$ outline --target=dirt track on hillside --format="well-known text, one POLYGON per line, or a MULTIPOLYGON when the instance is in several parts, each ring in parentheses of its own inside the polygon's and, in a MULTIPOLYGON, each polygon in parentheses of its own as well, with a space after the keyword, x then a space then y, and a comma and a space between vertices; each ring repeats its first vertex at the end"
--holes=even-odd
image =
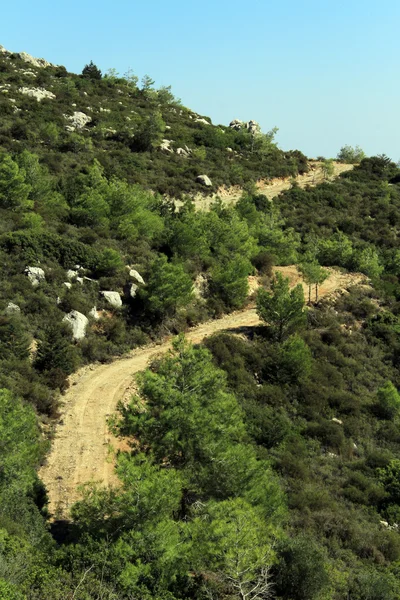
MULTIPOLYGON (((290 189, 293 179, 302 188, 309 186, 315 186, 325 181, 325 178, 321 162, 317 161, 309 161, 310 171, 303 175, 299 175, 294 178, 277 178, 260 180, 255 184, 260 194, 264 194, 270 201, 284 191, 290 189)), ((197 210, 208 210, 216 198, 220 198, 224 204, 229 205, 234 204, 239 200, 243 193, 243 189, 240 186, 222 187, 216 193, 211 196, 196 195, 194 199, 197 210)), ((329 181, 336 178, 341 174, 354 168, 354 165, 340 163, 334 161, 333 165, 334 169, 333 174, 329 181)))
MULTIPOLYGON (((148 346, 134 350, 125 357, 108 364, 85 367, 71 377, 70 381, 71 385, 63 399, 62 416, 57 426, 54 440, 45 465, 40 470, 39 475, 48 490, 50 512, 56 518, 66 517, 72 504, 79 499, 79 485, 91 481, 96 481, 109 486, 117 483, 114 472, 113 459, 110 446, 118 447, 117 441, 110 435, 107 425, 107 418, 115 411, 118 401, 127 396, 132 385, 134 374, 144 369, 155 355, 166 352, 171 346, 171 340, 158 345, 148 346)), ((242 311, 228 315, 220 319, 202 324, 188 332, 186 336, 191 342, 197 343, 218 331, 238 329, 257 325, 259 320, 254 308, 249 308, 242 311)), ((320 288, 319 294, 320 298, 327 296, 361 282, 365 277, 359 274, 343 274, 331 269, 331 274, 320 288)), ((294 266, 276 268, 289 278, 291 286, 301 282, 301 277, 294 266)), ((256 289, 257 283, 252 279, 252 289, 256 289)))

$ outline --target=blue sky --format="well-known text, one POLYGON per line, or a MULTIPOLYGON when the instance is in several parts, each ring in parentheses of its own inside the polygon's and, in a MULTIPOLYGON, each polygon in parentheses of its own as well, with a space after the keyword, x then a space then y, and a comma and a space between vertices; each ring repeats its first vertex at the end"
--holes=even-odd
POLYGON ((227 124, 234 118, 258 120, 265 131, 278 126, 277 142, 284 149, 300 149, 310 156, 335 156, 342 144, 359 145, 369 154, 385 153, 396 161, 400 159, 400 61, 400 4, 399 0, 296 0, 205 0, 198 2, 179 0, 119 0, 111 1, 73 0, 21 0, 4 3, 1 9, 0 43, 10 50, 27 52, 78 72, 92 59, 104 72, 112 66, 122 74, 130 68, 141 77, 147 73, 160 85, 172 85, 173 92, 189 107, 212 118, 213 122, 227 124))

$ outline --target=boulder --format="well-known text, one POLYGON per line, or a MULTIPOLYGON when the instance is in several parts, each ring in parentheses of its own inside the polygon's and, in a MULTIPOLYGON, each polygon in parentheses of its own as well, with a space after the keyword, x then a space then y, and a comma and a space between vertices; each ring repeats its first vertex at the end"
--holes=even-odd
POLYGON ((39 286, 40 282, 45 281, 45 274, 43 270, 39 267, 33 267, 27 266, 25 269, 25 273, 28 277, 31 283, 34 287, 39 286))
POLYGON ((67 276, 68 280, 71 280, 77 277, 78 277, 78 271, 70 269, 68 270, 67 271, 67 276))
POLYGON ((339 419, 335 418, 332 418, 331 421, 340 425, 343 425, 343 421, 339 419))
POLYGON ((121 297, 119 293, 114 291, 101 291, 100 293, 109 304, 115 308, 119 308, 122 306, 122 302, 121 297))
POLYGON ((206 175, 200 175, 196 178, 196 182, 197 182, 207 187, 212 187, 212 182, 208 176, 206 175))
POLYGON ((129 289, 129 295, 131 298, 135 298, 138 289, 139 289, 137 285, 135 284, 130 284, 129 289))
POLYGON ((75 341, 78 341, 84 338, 86 334, 86 328, 89 322, 86 316, 75 310, 74 309, 63 318, 63 321, 69 324, 72 330, 72 336, 75 341))
POLYGON ((253 120, 249 120, 245 125, 246 129, 253 135, 261 132, 261 128, 258 122, 253 120))
POLYGON ((174 152, 170 145, 171 144, 173 140, 163 139, 160 145, 160 150, 166 152, 172 153, 174 152))
POLYGON ((11 315, 20 314, 21 312, 21 310, 19 306, 11 302, 9 302, 5 310, 6 314, 11 315))
POLYGON ((21 87, 20 89, 19 87, 19 92, 27 96, 37 98, 35 99, 39 102, 45 99, 55 99, 56 95, 49 91, 43 88, 33 88, 21 87))
POLYGON ((210 122, 203 118, 196 118, 194 122, 197 123, 205 124, 206 125, 210 125, 210 122))
POLYGON ((191 156, 190 155, 188 151, 182 148, 178 148, 176 151, 176 154, 180 156, 187 157, 191 156))
POLYGON ((82 129, 86 125, 92 121, 91 117, 80 111, 76 111, 71 115, 64 115, 66 119, 70 122, 70 125, 66 125, 66 129, 71 131, 82 129))
POLYGON ((237 131, 240 131, 242 128, 244 124, 244 122, 238 119, 235 119, 230 122, 229 127, 237 131))
POLYGON ((135 269, 131 269, 129 272, 129 276, 133 278, 138 282, 142 284, 146 284, 145 283, 141 275, 135 269))
POLYGON ((69 289, 71 289, 72 285, 72 283, 70 282, 63 282, 63 285, 67 287, 69 289))
POLYGON ((97 310, 97 308, 95 305, 89 312, 89 316, 93 318, 95 320, 99 320, 100 318, 100 316, 97 310))

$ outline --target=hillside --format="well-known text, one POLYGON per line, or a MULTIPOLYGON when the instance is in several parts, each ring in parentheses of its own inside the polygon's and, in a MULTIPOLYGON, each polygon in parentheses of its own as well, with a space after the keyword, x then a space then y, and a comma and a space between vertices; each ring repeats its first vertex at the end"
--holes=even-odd
POLYGON ((0 489, 0 599, 13 600, 400 600, 400 359, 400 167, 384 155, 368 158, 356 150, 361 162, 308 161, 300 151, 281 151, 274 142, 274 130, 263 134, 255 121, 220 126, 180 104, 168 88, 157 90, 148 76, 140 84, 134 75, 103 74, 90 62, 79 76, 40 59, 0 48, 0 489), (120 451, 106 458, 111 438, 120 451))
POLYGON ((0 52, 0 109, 3 117, 0 128, 0 143, 6 150, 19 151, 23 148, 35 151, 53 174, 65 177, 77 174, 95 159, 102 165, 106 176, 115 176, 173 197, 179 197, 186 193, 215 191, 221 186, 243 185, 261 178, 294 176, 307 171, 307 159, 298 151, 282 152, 273 142, 273 133, 262 135, 256 122, 249 121, 250 129, 234 119, 232 127, 212 124, 209 118, 198 114, 185 107, 174 97, 169 88, 155 89, 153 81, 148 77, 140 84, 132 72, 123 78, 113 73, 102 79, 94 68, 84 77, 67 72, 64 68, 36 59, 25 53, 11 53, 3 48, 0 52), (205 185, 196 179, 204 174, 211 180, 205 185))

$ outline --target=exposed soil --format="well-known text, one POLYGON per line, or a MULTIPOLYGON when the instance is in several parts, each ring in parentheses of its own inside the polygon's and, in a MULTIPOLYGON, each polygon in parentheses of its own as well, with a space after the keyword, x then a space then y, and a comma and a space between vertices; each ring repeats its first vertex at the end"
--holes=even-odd
MULTIPOLYGON (((70 378, 70 387, 63 398, 62 415, 57 425, 54 439, 46 463, 40 470, 39 474, 47 489, 49 497, 49 509, 54 518, 67 518, 71 505, 79 499, 79 485, 91 481, 96 481, 108 486, 118 484, 114 471, 113 449, 121 447, 121 443, 116 440, 110 435, 107 424, 107 418, 114 412, 119 401, 128 398, 134 390, 134 375, 145 368, 155 355, 165 353, 171 346, 171 339, 160 344, 143 347, 132 351, 128 355, 109 364, 91 365, 82 369, 70 378)), ((254 308, 248 308, 242 311, 230 314, 220 319, 202 324, 188 332, 185 337, 193 343, 197 343, 218 331, 245 328, 257 325, 259 320, 254 308)), ((351 286, 362 282, 366 277, 360 274, 346 274, 330 269, 330 276, 319 289, 320 298, 340 292, 351 286)), ((303 281, 295 266, 277 267, 290 280, 291 286, 303 281)), ((257 281, 253 277, 250 285, 253 292, 257 287, 257 281)))
MULTIPOLYGON (((302 188, 309 186, 314 186, 323 182, 325 178, 322 166, 322 162, 316 161, 309 161, 310 171, 303 175, 299 175, 294 178, 278 178, 259 180, 256 185, 259 192, 271 200, 285 190, 290 189, 292 181, 296 181, 297 185, 302 188)), ((198 210, 208 210, 216 198, 220 198, 225 205, 235 204, 241 197, 243 190, 240 186, 235 186, 231 187, 221 187, 214 195, 206 197, 199 194, 194 197, 195 205, 198 210)), ((353 169, 355 165, 334 162, 334 172, 332 176, 329 180, 336 178, 342 173, 353 169)))

